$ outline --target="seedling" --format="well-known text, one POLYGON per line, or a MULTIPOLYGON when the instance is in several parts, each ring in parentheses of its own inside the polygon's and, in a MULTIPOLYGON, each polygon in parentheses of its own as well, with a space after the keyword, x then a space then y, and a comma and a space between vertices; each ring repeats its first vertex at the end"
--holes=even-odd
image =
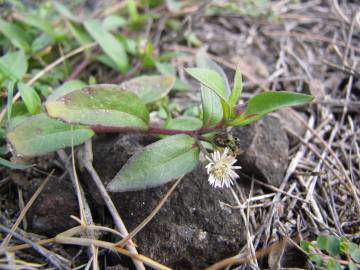
MULTIPOLYGON (((176 78, 170 75, 142 76, 118 85, 103 84, 80 87, 78 83, 70 83, 56 90, 43 105, 45 112, 24 118, 11 126, 7 133, 8 142, 14 152, 21 156, 38 156, 67 146, 80 144, 91 138, 97 132, 130 133, 140 133, 160 136, 159 140, 145 147, 128 160, 108 186, 109 191, 117 192, 142 189, 162 185, 193 170, 199 162, 200 152, 203 152, 209 161, 207 165, 210 184, 216 187, 229 187, 238 176, 235 171, 240 166, 235 166, 236 154, 231 147, 222 148, 216 141, 217 135, 228 131, 230 127, 247 125, 259 120, 269 113, 286 106, 300 105, 312 101, 312 96, 285 91, 277 92, 264 92, 250 98, 245 107, 237 104, 242 92, 242 78, 239 68, 236 72, 232 89, 222 69, 208 58, 204 51, 200 50, 197 56, 198 67, 186 69, 187 73, 200 82, 202 103, 201 108, 202 113, 196 117, 181 116, 173 119, 168 112, 164 125, 156 125, 150 121, 149 106, 166 97, 174 86, 176 78), (211 149, 214 153, 210 156, 205 148, 211 149)), ((36 113, 42 109, 38 107, 28 107, 29 111, 36 113)))
POLYGON ((339 237, 328 235, 319 235, 316 240, 311 242, 307 241, 301 241, 301 246, 304 251, 308 254, 310 260, 319 267, 328 269, 329 270, 341 270, 344 266, 351 270, 360 269, 360 249, 358 245, 350 241, 345 237, 339 237))

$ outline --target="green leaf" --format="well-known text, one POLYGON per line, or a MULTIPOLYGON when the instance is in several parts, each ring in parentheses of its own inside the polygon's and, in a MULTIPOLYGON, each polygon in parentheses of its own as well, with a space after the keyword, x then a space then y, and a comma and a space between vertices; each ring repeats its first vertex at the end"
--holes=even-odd
POLYGON ((164 75, 171 75, 175 76, 176 75, 176 71, 174 67, 171 63, 168 63, 156 61, 155 64, 155 66, 158 71, 159 72, 164 75))
POLYGON ((220 122, 223 118, 223 111, 221 102, 219 97, 210 89, 206 87, 202 86, 201 89, 201 94, 203 113, 203 126, 205 127, 209 127, 215 125, 220 122))
POLYGON ((104 51, 117 65, 120 71, 124 73, 128 70, 128 58, 123 45, 109 32, 103 29, 101 22, 97 20, 87 20, 84 24, 85 28, 90 34, 99 44, 104 51))
POLYGON ((122 88, 133 92, 140 97, 141 100, 145 103, 150 103, 155 101, 159 99, 164 96, 166 96, 173 87, 175 82, 175 77, 170 75, 156 75, 152 76, 142 76, 134 78, 128 81, 124 82, 120 85, 122 88))
POLYGON ((303 240, 301 240, 300 243, 300 247, 307 253, 308 253, 312 250, 311 249, 312 246, 310 242, 303 240))
POLYGON ((173 119, 167 123, 166 122, 165 128, 177 130, 196 130, 201 128, 202 126, 202 121, 197 118, 193 117, 189 117, 184 116, 180 117, 173 119))
POLYGON ((253 114, 265 115, 266 114, 279 109, 283 107, 290 106, 301 105, 311 101, 314 97, 307 95, 303 94, 284 91, 280 91, 274 92, 270 91, 268 92, 264 92, 251 98, 248 103, 247 108, 245 113, 248 115, 253 114))
POLYGON ((41 101, 39 96, 35 90, 31 87, 21 82, 18 83, 18 89, 19 87, 20 94, 26 106, 26 107, 31 114, 35 114, 41 112, 41 101))
MULTIPOLYGON (((222 120, 225 115, 224 111, 225 111, 222 107, 224 103, 223 101, 222 103, 219 97, 214 91, 202 84, 201 85, 201 96, 202 100, 203 120, 203 127, 209 127, 218 124, 222 120)), ((198 67, 203 68, 210 69, 218 73, 222 77, 225 84, 226 96, 230 95, 230 88, 228 87, 228 83, 225 75, 222 69, 214 62, 210 59, 206 53, 205 49, 200 49, 196 55, 196 62, 198 67)), ((229 111, 226 107, 225 110, 229 111)))
POLYGON ((201 83, 212 90, 221 98, 225 101, 228 101, 228 97, 226 95, 226 90, 225 83, 222 77, 215 71, 210 69, 202 68, 187 68, 186 70, 190 75, 196 79, 201 83))
POLYGON ((358 245, 355 243, 349 241, 349 249, 347 249, 351 252, 356 251, 354 250, 358 249, 358 245))
POLYGON ((229 125, 247 125, 260 119, 269 113, 275 111, 284 107, 291 106, 301 105, 309 102, 314 98, 311 96, 303 94, 284 91, 270 91, 261 93, 251 98, 250 99, 247 105, 246 111, 233 121, 229 125))
POLYGON ((36 28, 46 33, 51 36, 56 40, 58 41, 62 39, 64 37, 64 33, 60 31, 59 32, 59 28, 53 26, 50 22, 51 20, 50 21, 40 17, 38 14, 24 13, 23 13, 20 18, 23 22, 36 28))
POLYGON ((100 62, 115 70, 118 70, 118 66, 117 65, 108 55, 104 54, 99 54, 101 55, 98 55, 93 59, 100 62))
POLYGON ((124 17, 117 15, 109 15, 111 16, 107 16, 102 23, 103 29, 110 31, 120 28, 128 24, 128 22, 124 17))
POLYGON ((75 90, 80 89, 86 86, 86 84, 80 80, 73 80, 63 83, 62 85, 55 89, 53 93, 47 97, 47 101, 55 100, 75 90))
POLYGON ((61 3, 57 1, 52 1, 53 4, 56 9, 60 14, 66 18, 76 22, 81 22, 81 20, 70 11, 66 6, 61 3))
POLYGON ((7 117, 8 121, 10 121, 12 112, 12 108, 13 102, 12 102, 14 90, 15 84, 16 83, 12 81, 8 81, 7 86, 7 117))
POLYGON ((10 144, 17 154, 21 156, 35 156, 45 154, 68 146, 81 144, 93 136, 94 132, 90 128, 78 125, 70 125, 58 120, 49 118, 46 114, 42 113, 31 117, 22 122, 9 131, 7 135, 7 138, 10 144))
POLYGON ((29 168, 33 166, 34 165, 29 165, 17 164, 9 161, 0 157, 0 165, 4 166, 5 167, 9 167, 7 168, 21 170, 29 168))
POLYGON ((360 250, 358 247, 356 250, 352 251, 350 255, 351 255, 351 257, 356 263, 360 263, 360 250))
POLYGON ((309 259, 313 262, 318 266, 321 267, 323 264, 323 259, 321 255, 315 254, 310 254, 309 257, 309 259))
POLYGON ((71 123, 76 123, 88 125, 110 127, 134 127, 148 129, 149 113, 144 103, 140 100, 138 96, 131 92, 125 90, 119 86, 102 84, 104 85, 94 85, 73 91, 55 100, 50 100, 46 102, 45 106, 48 113, 51 117, 58 118, 71 123))
POLYGON ((7 78, 17 81, 17 80, 21 80, 26 73, 28 66, 28 62, 25 55, 24 51, 20 50, 16 52, 8 53, 0 58, 0 80, 7 78))
POLYGON ((349 266, 349 270, 359 270, 358 266, 357 268, 356 265, 352 264, 349 264, 348 268, 349 266))
POLYGON ((230 108, 233 108, 237 103, 237 102, 241 95, 243 87, 242 77, 239 65, 236 70, 233 87, 229 100, 229 104, 230 108))
POLYGON ((226 75, 224 71, 218 64, 211 60, 211 59, 207 54, 205 48, 201 48, 196 55, 196 62, 198 67, 210 69, 217 72, 223 79, 225 86, 225 94, 227 98, 230 96, 231 92, 230 86, 226 75))
POLYGON ((166 5, 169 11, 173 13, 176 13, 181 11, 181 9, 185 4, 185 3, 180 1, 174 0, 166 0, 166 5))
POLYGON ((29 43, 30 43, 26 33, 19 27, 16 25, 12 23, 8 22, 5 21, 0 18, 0 32, 2 32, 5 37, 10 40, 11 43, 16 47, 22 49, 27 52, 30 51, 31 47, 29 43))
POLYGON ((90 36, 85 30, 84 28, 76 25, 72 23, 69 23, 69 28, 72 34, 79 43, 79 44, 83 46, 88 44, 92 42, 92 38, 90 36))
MULTIPOLYGON (((174 67, 170 63, 160 62, 156 61, 155 64, 157 71, 164 75, 171 75, 175 76, 176 75, 176 71, 174 67)), ((175 90, 182 91, 188 91, 192 89, 191 85, 185 81, 184 81, 177 78, 176 79, 173 89, 175 90)))
POLYGON ((139 21, 140 17, 137 9, 136 2, 137 1, 132 0, 128 0, 127 3, 128 8, 128 12, 130 16, 132 21, 135 22, 139 21))
POLYGON ((324 250, 328 252, 330 254, 328 255, 334 256, 338 255, 340 251, 340 242, 338 238, 334 236, 320 235, 319 235, 317 239, 317 242, 321 250, 324 250))
POLYGON ((341 265, 337 262, 333 260, 329 260, 327 264, 327 269, 330 270, 342 270, 341 265))
POLYGON ((54 43, 54 39, 53 37, 46 33, 43 33, 40 35, 33 41, 32 46, 32 50, 33 52, 37 52, 42 50, 51 45, 54 43))
POLYGON ((173 88, 174 90, 183 91, 189 91, 193 88, 192 87, 189 83, 185 81, 180 79, 176 79, 175 84, 173 88))
POLYGON ((195 139, 187 135, 181 134, 179 135, 171 136, 147 146, 140 152, 131 157, 114 178, 107 187, 109 191, 115 192, 119 192, 137 190, 158 186, 164 184, 193 170, 197 165, 199 157, 199 151, 195 139))

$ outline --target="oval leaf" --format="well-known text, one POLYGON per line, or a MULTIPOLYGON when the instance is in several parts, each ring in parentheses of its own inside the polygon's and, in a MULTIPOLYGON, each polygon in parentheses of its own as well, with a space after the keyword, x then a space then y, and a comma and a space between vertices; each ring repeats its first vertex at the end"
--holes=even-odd
POLYGON ((260 119, 269 113, 275 111, 284 107, 291 106, 301 105, 309 102, 314 98, 311 96, 303 94, 284 91, 270 91, 268 92, 264 92, 251 98, 248 103, 245 113, 241 114, 237 119, 230 123, 230 125, 247 125, 260 119))
POLYGON ((138 96, 131 92, 124 90, 117 85, 96 85, 90 86, 70 92, 64 96, 54 100, 47 101, 45 105, 48 113, 51 117, 58 118, 71 123, 76 123, 94 126, 113 127, 136 127, 145 129, 148 127, 149 115, 148 111, 144 103, 140 100, 138 96))
POLYGON ((360 263, 360 248, 358 248, 352 252, 351 253, 351 257, 356 263, 360 263))
POLYGON ((211 89, 221 98, 225 101, 229 101, 226 93, 226 85, 224 80, 221 75, 217 72, 213 70, 205 68, 189 68, 185 70, 193 77, 201 83, 207 87, 211 89))
POLYGON ((64 122, 49 118, 46 114, 38 114, 27 119, 10 130, 7 135, 7 138, 11 146, 19 156, 35 156, 45 154, 68 146, 81 144, 93 136, 94 132, 90 128, 78 125, 72 125, 64 123, 64 122))
POLYGON ((217 72, 222 77, 225 84, 225 91, 226 97, 230 97, 231 91, 230 86, 226 75, 223 69, 215 62, 210 58, 206 52, 206 48, 204 47, 200 49, 196 55, 196 62, 198 67, 210 69, 217 72))
POLYGON ((52 2, 54 6, 59 13, 66 18, 76 22, 81 22, 82 20, 78 18, 80 17, 74 15, 68 8, 68 7, 57 1, 54 1, 52 2))
POLYGON ((328 252, 330 254, 328 255, 334 256, 338 255, 340 251, 340 242, 338 238, 334 236, 323 235, 319 235, 317 238, 317 242, 321 250, 324 250, 328 252))
POLYGON ((55 89, 53 93, 47 97, 47 101, 55 100, 69 93, 78 89, 80 89, 86 86, 86 84, 80 80, 72 80, 64 83, 62 85, 55 89))
POLYGON ((165 138, 147 146, 140 152, 131 157, 107 187, 109 191, 116 192, 130 191, 143 189, 158 186, 164 184, 193 170, 197 164, 199 159, 199 148, 197 147, 195 139, 187 135, 182 134, 165 138))
POLYGON ((9 78, 15 81, 20 80, 21 80, 26 73, 28 66, 28 62, 25 55, 24 51, 20 50, 19 51, 11 53, 7 53, 7 54, 0 58, 0 80, 4 79, 1 77, 9 78))
POLYGON ((41 100, 39 96, 35 90, 31 87, 21 82, 18 83, 18 89, 19 87, 20 94, 26 106, 26 107, 31 114, 35 114, 40 112, 41 110, 41 100))
POLYGON ((311 101, 314 97, 307 95, 303 94, 284 91, 270 91, 268 92, 264 92, 251 98, 248 103, 247 108, 245 113, 248 115, 252 114, 256 114, 263 115, 279 109, 283 107, 290 106, 301 105, 311 101))
POLYGON ((2 32, 4 36, 8 38, 13 45, 18 48, 22 49, 27 52, 31 50, 31 48, 27 35, 21 28, 14 24, 5 21, 0 18, 0 32, 2 32))
POLYGON ((142 76, 134 78, 121 84, 120 86, 125 89, 133 92, 138 95, 143 102, 148 103, 155 101, 168 94, 168 93, 173 87, 175 83, 176 77, 169 75, 156 75, 154 76, 142 76))
MULTIPOLYGON (((223 118, 223 112, 222 105, 220 99, 215 92, 202 84, 201 85, 201 96, 203 116, 203 127, 209 127, 218 124, 223 118)), ((196 62, 199 67, 212 69, 219 72, 222 69, 214 63, 207 55, 205 49, 200 49, 196 56, 196 62)))
POLYGON ((242 77, 241 73, 240 68, 238 65, 236 71, 235 75, 233 88, 229 99, 229 104, 230 108, 233 108, 236 104, 241 95, 243 87, 242 77))
POLYGON ((202 121, 197 118, 192 117, 188 117, 182 116, 184 117, 180 117, 173 119, 166 124, 165 127, 165 128, 177 130, 188 130, 188 131, 192 130, 196 130, 202 127, 202 121))
POLYGON ((49 20, 42 18, 39 14, 31 13, 25 13, 23 14, 19 14, 19 19, 24 22, 24 23, 32 26, 46 33, 52 37, 56 40, 60 40, 64 37, 64 33, 63 33, 57 28, 53 27, 49 20))
POLYGON ((97 20, 87 20, 84 24, 85 28, 90 34, 99 44, 104 51, 116 64, 121 72, 126 72, 128 65, 128 58, 123 45, 109 32, 105 30, 102 26, 101 22, 97 20))

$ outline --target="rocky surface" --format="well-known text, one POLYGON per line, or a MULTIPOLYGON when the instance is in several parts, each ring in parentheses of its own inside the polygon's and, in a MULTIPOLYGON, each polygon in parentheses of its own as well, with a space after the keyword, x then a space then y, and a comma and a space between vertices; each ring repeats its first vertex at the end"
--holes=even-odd
MULTIPOLYGON (((236 254, 245 242, 242 220, 238 210, 227 207, 223 203, 237 205, 229 189, 213 189, 208 183, 204 164, 200 164, 195 170, 184 177, 172 195, 152 221, 134 238, 139 250, 143 254, 175 269, 201 269, 219 260, 236 254)), ((253 175, 269 183, 277 186, 281 183, 288 161, 288 139, 278 119, 270 116, 252 125, 234 129, 232 133, 240 139, 240 145, 243 152, 238 158, 244 172, 249 175, 253 175)), ((78 214, 78 206, 75 195, 70 182, 64 184, 64 180, 55 179, 50 181, 32 208, 29 214, 29 220, 32 231, 47 235, 48 233, 55 234, 77 225, 69 216, 78 214)), ((154 141, 154 138, 137 135, 127 136, 102 135, 96 137, 93 144, 94 166, 106 186, 128 159, 140 148, 154 141)), ((136 192, 115 193, 111 194, 115 204, 129 231, 133 229, 145 219, 157 205, 171 187, 174 182, 164 186, 136 192)), ((85 184, 95 217, 103 215, 103 202, 89 176, 84 172, 81 177, 85 184)), ((119 263, 118 256, 109 254, 109 265, 115 265, 119 263)), ((238 181, 246 193, 248 189, 246 181, 238 181)))
MULTIPOLYGON (((70 215, 78 216, 78 212, 79 212, 77 200, 75 193, 72 187, 72 183, 65 179, 51 178, 30 209, 28 215, 27 215, 29 223, 29 230, 32 232, 38 233, 43 235, 52 236, 71 228, 78 224, 71 218, 70 215)), ((40 182, 34 183, 27 193, 29 198, 34 193, 40 182)))
POLYGON ((236 127, 233 129, 233 133, 239 140, 242 153, 238 158, 240 164, 244 173, 255 176, 257 178, 275 186, 279 186, 281 183, 285 173, 288 163, 288 153, 289 143, 287 135, 283 129, 279 119, 272 116, 268 116, 263 119, 251 125, 242 127, 236 127))
MULTIPOLYGON (((239 211, 222 206, 221 202, 236 205, 231 192, 227 189, 220 190, 211 188, 207 181, 207 176, 204 166, 200 165, 193 172, 184 177, 170 198, 155 217, 135 238, 135 242, 138 246, 141 253, 175 269, 201 269, 216 261, 235 254, 244 243, 244 232, 239 211)), ((133 229, 145 219, 162 199, 173 183, 160 187, 141 191, 112 194, 116 205, 129 230, 133 229)), ((120 145, 119 140, 115 138, 111 140, 101 139, 94 143, 94 164, 104 182, 109 182, 129 156, 129 148, 124 147, 124 139, 120 145)), ((140 145, 144 142, 140 139, 136 141, 140 145)), ((134 144, 134 137, 132 139, 134 144)))

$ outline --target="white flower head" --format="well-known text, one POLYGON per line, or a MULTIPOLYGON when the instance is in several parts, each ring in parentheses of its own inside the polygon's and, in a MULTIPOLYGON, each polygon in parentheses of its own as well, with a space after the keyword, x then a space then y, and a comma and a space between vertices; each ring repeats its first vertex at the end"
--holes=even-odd
POLYGON ((233 184, 233 180, 239 178, 238 174, 233 170, 242 168, 239 166, 232 166, 238 160, 233 156, 228 154, 229 150, 228 148, 225 148, 222 154, 218 151, 214 151, 211 155, 211 157, 206 156, 206 159, 210 162, 206 166, 207 172, 209 176, 208 182, 209 180, 210 185, 216 188, 218 187, 223 188, 224 186, 228 188, 233 184))

